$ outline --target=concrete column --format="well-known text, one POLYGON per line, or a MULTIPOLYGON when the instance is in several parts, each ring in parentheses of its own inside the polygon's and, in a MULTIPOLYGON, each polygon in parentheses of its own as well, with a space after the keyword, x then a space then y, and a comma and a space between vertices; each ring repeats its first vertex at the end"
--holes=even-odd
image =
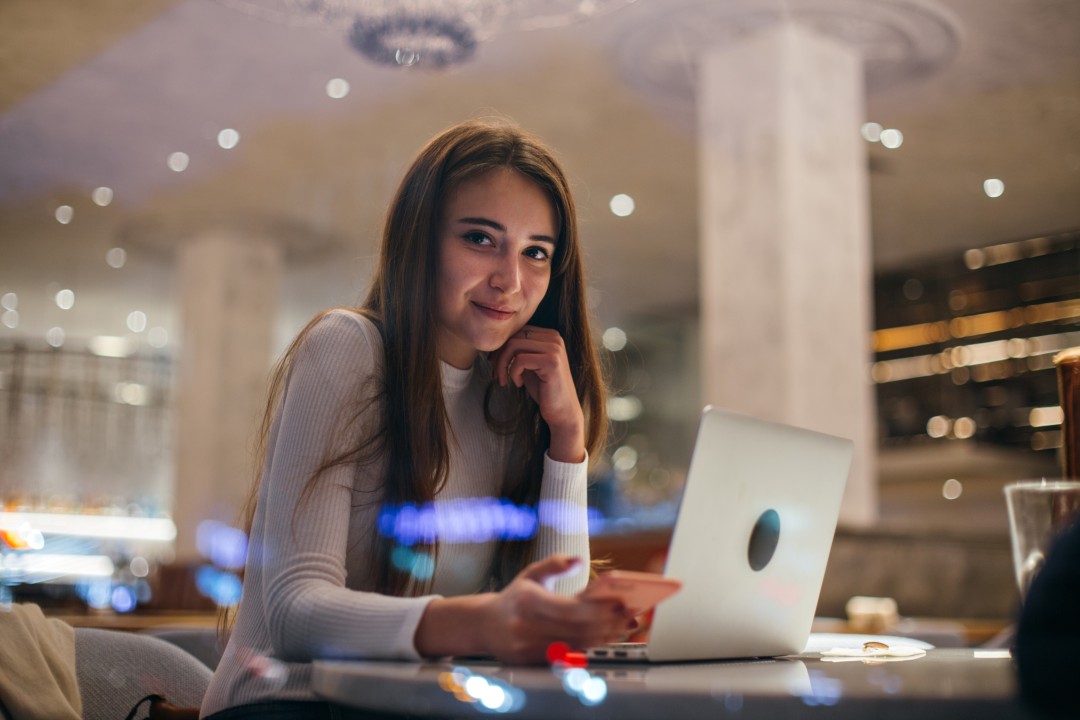
POLYGON ((214 229, 182 242, 178 254, 182 320, 182 333, 177 385, 177 447, 174 516, 177 527, 177 561, 186 562, 196 560, 195 531, 201 520, 214 519, 233 524, 249 492, 254 471, 252 445, 264 407, 283 256, 281 245, 272 240, 249 237, 233 229, 214 229))
POLYGON ((871 282, 867 156, 858 130, 864 119, 864 78, 861 59, 847 48, 795 24, 782 22, 735 45, 706 52, 699 65, 700 200, 703 387, 707 403, 854 439, 855 459, 841 512, 841 522, 851 525, 870 524, 877 514, 875 413, 870 378, 871 282))

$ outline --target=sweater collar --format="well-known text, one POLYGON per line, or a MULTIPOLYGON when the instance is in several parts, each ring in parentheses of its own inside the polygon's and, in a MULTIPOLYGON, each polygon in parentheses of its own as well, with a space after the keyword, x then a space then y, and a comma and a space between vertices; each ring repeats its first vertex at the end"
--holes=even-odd
POLYGON ((469 385, 473 375, 476 363, 468 368, 464 369, 457 368, 441 360, 440 361, 441 374, 444 393, 455 394, 460 392, 469 385))

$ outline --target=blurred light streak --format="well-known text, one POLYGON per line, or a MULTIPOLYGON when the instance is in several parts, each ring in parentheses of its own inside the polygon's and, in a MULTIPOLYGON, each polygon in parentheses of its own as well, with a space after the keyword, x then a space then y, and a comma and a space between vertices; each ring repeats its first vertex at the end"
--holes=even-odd
POLYGON ((877 330, 873 334, 873 348, 875 352, 886 352, 942 342, 949 339, 948 326, 943 320, 938 322, 928 323, 877 330))
POLYGON ((878 353, 911 348, 944 342, 952 338, 961 338, 993 333, 1029 325, 1068 320, 1080 317, 1080 300, 1067 300, 960 317, 947 323, 943 321, 880 329, 873 333, 873 350, 878 353))
POLYGON ((988 365, 1010 359, 1028 357, 1028 369, 1033 371, 1052 368, 1052 362, 1040 363, 1032 359, 1036 356, 1049 355, 1080 343, 1080 331, 1060 334, 1003 340, 948 348, 937 354, 877 361, 871 367, 871 376, 876 383, 894 382, 945 373, 953 368, 988 365))
POLYGON ((27 583, 44 582, 61 578, 82 577, 110 578, 115 570, 112 560, 105 555, 75 555, 26 552, 24 553, 12 553, 4 556, 3 563, 5 574, 14 574, 20 576, 20 580, 27 583))
POLYGON ((1041 431, 1033 433, 1030 441, 1031 447, 1034 451, 1055 450, 1062 447, 1062 434, 1059 429, 1054 431, 1041 431))
POLYGON ((518 506, 507 500, 489 498, 465 498, 429 503, 419 506, 408 504, 400 506, 385 506, 380 513, 378 524, 380 533, 407 547, 419 543, 433 543, 437 541, 459 543, 483 543, 495 540, 521 540, 530 538, 537 532, 538 512, 527 505, 518 506))
POLYGON ((151 541, 173 541, 176 536, 176 527, 171 519, 105 515, 88 515, 12 512, 0 512, 0 529, 18 529, 23 523, 27 523, 44 534, 78 536, 105 539, 144 540, 151 541))
POLYGON ((123 358, 131 355, 134 349, 131 343, 125 337, 111 336, 95 336, 90 338, 87 344, 89 351, 93 354, 103 357, 123 358))
POLYGON ((1064 418, 1064 414, 1061 406, 1050 406, 1046 407, 1032 407, 1029 414, 1029 424, 1033 427, 1043 427, 1061 425, 1064 418))

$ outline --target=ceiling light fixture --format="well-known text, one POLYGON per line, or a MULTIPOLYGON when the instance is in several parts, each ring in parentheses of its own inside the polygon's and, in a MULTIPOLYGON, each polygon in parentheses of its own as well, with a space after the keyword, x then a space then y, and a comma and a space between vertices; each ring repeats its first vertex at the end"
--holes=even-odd
POLYGON ((487 40, 504 27, 529 30, 562 26, 593 17, 636 1, 629 0, 217 0, 222 4, 240 11, 285 24, 331 28, 345 33, 349 43, 355 50, 373 62, 387 66, 443 68, 463 63, 472 58, 478 44, 487 40))

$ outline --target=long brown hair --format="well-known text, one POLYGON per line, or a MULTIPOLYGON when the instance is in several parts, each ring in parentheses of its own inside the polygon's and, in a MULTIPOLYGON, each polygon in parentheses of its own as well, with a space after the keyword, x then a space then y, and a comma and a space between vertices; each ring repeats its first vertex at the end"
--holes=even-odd
MULTIPOLYGON (((607 434, 604 378, 590 329, 575 205, 566 176, 552 152, 534 137, 506 121, 472 120, 451 127, 428 142, 409 167, 389 207, 380 252, 370 291, 358 309, 381 330, 385 371, 373 393, 366 387, 350 408, 349 428, 372 427, 359 419, 375 408, 377 432, 357 433, 351 450, 325 460, 304 486, 304 498, 326 470, 344 464, 361 465, 379 455, 387 460, 380 502, 389 505, 430 502, 446 482, 449 471, 448 427, 434 328, 439 225, 445 200, 461 183, 498 168, 514 169, 545 191, 555 209, 559 228, 549 287, 530 323, 558 330, 564 340, 571 371, 586 420, 586 448, 591 458, 598 458, 607 434)), ((535 504, 538 500, 546 448, 551 434, 535 403, 520 388, 498 388, 492 382, 485 397, 485 418, 494 431, 511 435, 511 452, 500 492, 517 504, 535 504)), ((376 537, 375 589, 393 595, 419 594, 427 589, 407 573, 396 571, 391 563, 392 539, 376 537)), ((295 351, 324 312, 310 322, 289 347, 273 371, 267 405, 257 443, 257 457, 265 458, 270 429, 295 351)), ((531 542, 501 542, 492 571, 495 588, 506 584, 524 564, 531 542)), ((256 483, 247 507, 246 528, 250 531, 258 488, 256 483)))

